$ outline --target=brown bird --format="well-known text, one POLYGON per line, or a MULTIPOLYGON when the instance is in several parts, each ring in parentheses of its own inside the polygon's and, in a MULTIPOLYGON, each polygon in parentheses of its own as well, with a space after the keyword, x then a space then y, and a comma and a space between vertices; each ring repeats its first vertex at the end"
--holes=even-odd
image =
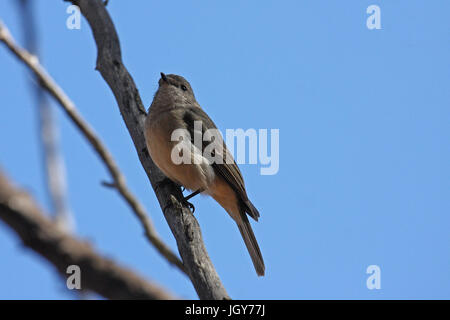
POLYGON ((158 90, 149 109, 145 124, 145 137, 150 156, 162 172, 171 180, 187 189, 195 191, 192 195, 184 199, 188 199, 193 195, 200 193, 212 196, 228 213, 237 225, 250 255, 256 271, 259 276, 265 275, 265 266, 261 252, 247 216, 248 215, 257 221, 260 215, 249 199, 247 195, 242 175, 235 161, 220 136, 205 142, 204 136, 212 130, 218 130, 214 123, 197 102, 189 82, 182 77, 177 75, 161 73, 158 90), (201 134, 200 145, 196 145, 195 136, 201 134), (180 162, 178 157, 182 157, 184 161, 180 162), (204 150, 212 150, 208 153, 204 150))

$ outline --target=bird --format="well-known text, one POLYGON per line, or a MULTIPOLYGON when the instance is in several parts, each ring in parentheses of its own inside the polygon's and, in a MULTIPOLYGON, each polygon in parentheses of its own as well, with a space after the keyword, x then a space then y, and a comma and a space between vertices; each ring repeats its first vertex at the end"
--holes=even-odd
POLYGON ((158 87, 148 111, 145 121, 145 138, 148 151, 153 161, 166 177, 184 188, 194 192, 189 196, 185 197, 185 201, 199 193, 210 196, 219 203, 236 223, 250 256, 258 276, 263 276, 265 272, 265 265, 261 251, 249 221, 248 216, 257 221, 260 216, 258 211, 249 199, 241 172, 223 140, 216 137, 210 141, 203 141, 209 139, 200 139, 200 146, 194 140, 195 134, 204 134, 211 130, 218 130, 216 125, 198 103, 196 99, 192 88, 188 81, 182 76, 173 74, 165 74, 161 72, 161 77, 158 82, 158 87), (174 132, 181 132, 183 143, 173 137, 174 132), (190 161, 179 162, 174 160, 174 155, 181 156, 190 161), (205 156, 206 147, 213 151, 209 155, 205 156), (210 161, 215 158, 223 161, 210 161))

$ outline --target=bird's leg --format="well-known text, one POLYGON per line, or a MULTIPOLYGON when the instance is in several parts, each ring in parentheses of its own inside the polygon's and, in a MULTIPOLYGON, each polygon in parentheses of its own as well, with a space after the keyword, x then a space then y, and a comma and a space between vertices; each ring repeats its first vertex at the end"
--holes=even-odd
MULTIPOLYGON (((187 201, 187 199, 191 198, 191 196, 187 196, 189 197, 186 199, 185 198, 182 192, 184 191, 184 187, 174 182, 170 179, 166 177, 165 178, 156 183, 155 190, 155 191, 161 187, 162 187, 167 184, 173 183, 177 186, 176 190, 178 190, 180 197, 186 206, 188 206, 192 213, 196 210, 195 209, 194 205, 187 201)), ((165 212, 168 207, 172 205, 173 204, 169 203, 165 205, 163 209, 163 212, 165 212)))
POLYGON ((183 203, 188 207, 189 207, 190 210, 193 214, 195 211, 195 206, 184 198, 183 199, 183 203))
MULTIPOLYGON (((157 189, 168 183, 174 183, 176 184, 178 188, 177 189, 179 193, 180 191, 180 197, 182 200, 183 204, 189 208, 192 213, 196 212, 195 211, 195 206, 187 200, 204 191, 204 189, 200 189, 196 191, 185 197, 184 198, 183 191, 185 190, 185 186, 179 185, 168 178, 166 176, 165 178, 158 182, 156 185, 155 189, 157 189)), ((171 205, 169 202, 163 209, 164 212, 171 205)))
POLYGON ((198 190, 183 198, 184 203, 191 209, 192 213, 196 212, 195 211, 195 206, 191 203, 188 200, 200 193, 204 191, 204 189, 198 189, 198 190))
MULTIPOLYGON (((184 197, 180 189, 176 189, 180 192, 181 196, 180 198, 182 199, 181 202, 190 209, 190 210, 193 214, 195 211, 195 206, 187 200, 188 198, 189 200, 190 196, 186 197, 184 197)), ((173 205, 173 203, 169 201, 169 203, 165 205, 164 209, 163 207, 163 212, 165 212, 168 207, 173 205)))
POLYGON ((196 191, 185 197, 183 198, 186 200, 188 200, 200 193, 204 191, 204 189, 200 188, 202 189, 199 189, 196 191))

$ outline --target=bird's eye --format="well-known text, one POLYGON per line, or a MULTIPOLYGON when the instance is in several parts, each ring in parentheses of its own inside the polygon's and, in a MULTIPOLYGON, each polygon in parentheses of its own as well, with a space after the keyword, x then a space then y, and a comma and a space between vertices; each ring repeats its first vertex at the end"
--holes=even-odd
POLYGON ((187 87, 185 85, 181 85, 181 89, 184 91, 187 91, 187 87))

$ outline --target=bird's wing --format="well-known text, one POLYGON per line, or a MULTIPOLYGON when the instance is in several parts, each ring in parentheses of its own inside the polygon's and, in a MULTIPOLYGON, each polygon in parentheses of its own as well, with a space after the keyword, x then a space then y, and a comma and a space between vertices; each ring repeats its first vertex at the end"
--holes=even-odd
MULTIPOLYGON (((215 157, 221 157, 222 161, 219 163, 213 162, 212 165, 216 173, 220 175, 230 186, 236 193, 240 201, 242 209, 250 215, 253 219, 258 220, 259 216, 259 212, 253 205, 248 198, 245 188, 243 177, 233 157, 227 148, 225 143, 221 137, 220 141, 213 140, 212 142, 207 141, 203 141, 202 151, 211 143, 216 144, 214 151, 216 152, 215 157), (218 145, 222 143, 222 147, 218 145)), ((202 134, 204 134, 207 129, 217 129, 217 127, 207 114, 200 108, 196 106, 191 106, 186 108, 183 119, 187 126, 188 131, 191 133, 191 139, 194 140, 194 121, 202 121, 202 134)))

